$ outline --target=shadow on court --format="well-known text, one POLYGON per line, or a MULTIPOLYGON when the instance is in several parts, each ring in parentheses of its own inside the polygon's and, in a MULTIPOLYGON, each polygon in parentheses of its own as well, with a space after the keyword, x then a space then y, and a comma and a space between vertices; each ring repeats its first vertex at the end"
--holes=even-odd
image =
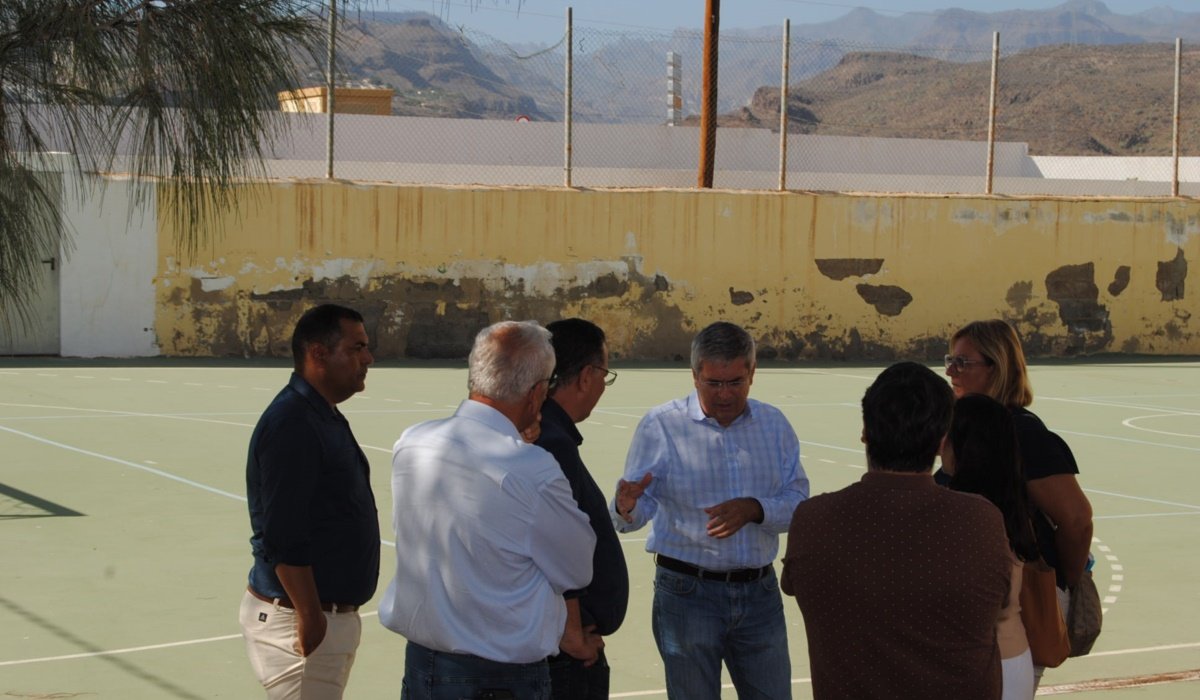
MULTIPOLYGON (((78 648, 85 654, 94 654, 94 658, 111 665, 123 673, 149 683, 163 693, 161 697, 179 698, 185 700, 203 700, 203 696, 197 695, 133 663, 112 654, 76 635, 72 632, 48 620, 0 595, 0 607, 21 618, 31 625, 41 629, 78 648)), ((47 697, 61 697, 58 693, 47 697)))

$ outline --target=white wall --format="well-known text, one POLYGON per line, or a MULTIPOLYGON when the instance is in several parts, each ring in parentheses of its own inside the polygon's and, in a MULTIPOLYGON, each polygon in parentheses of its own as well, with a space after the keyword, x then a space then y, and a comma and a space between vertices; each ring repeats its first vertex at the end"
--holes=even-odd
MULTIPOLYGON (((335 176, 341 179, 417 184, 555 186, 564 184, 563 124, 359 115, 337 115, 335 176)), ((788 139, 788 188, 795 189, 982 194, 986 170, 986 142, 792 135, 788 139)), ((694 187, 697 175, 699 129, 658 125, 611 125, 582 123, 573 126, 572 185, 583 187, 694 187)), ((723 189, 774 189, 778 188, 779 136, 767 129, 718 129, 714 186, 723 189)), ((322 178, 325 173, 325 115, 287 114, 288 136, 273 147, 267 169, 271 176, 283 178, 322 178)), ((996 143, 995 172, 996 177, 1041 179, 1024 143, 996 143)))

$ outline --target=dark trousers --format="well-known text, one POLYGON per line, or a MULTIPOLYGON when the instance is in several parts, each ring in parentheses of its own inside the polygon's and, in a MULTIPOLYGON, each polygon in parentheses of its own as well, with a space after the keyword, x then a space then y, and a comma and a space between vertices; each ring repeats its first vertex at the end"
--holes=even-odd
POLYGON ((470 655, 435 651, 409 641, 406 650, 405 672, 401 694, 403 700, 550 700, 550 681, 546 660, 525 664, 502 663, 470 655))
POLYGON ((602 649, 598 659, 591 667, 585 667, 583 662, 563 653, 549 658, 549 665, 553 700, 606 700, 609 696, 609 682, 610 670, 602 649))

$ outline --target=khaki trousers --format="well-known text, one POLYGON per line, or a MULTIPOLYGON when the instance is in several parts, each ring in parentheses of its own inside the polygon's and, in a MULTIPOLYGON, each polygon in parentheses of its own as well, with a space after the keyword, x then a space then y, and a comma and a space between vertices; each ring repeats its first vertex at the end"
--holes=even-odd
POLYGON ((259 600, 246 591, 241 602, 239 616, 251 665, 258 679, 266 690, 269 700, 341 700, 361 637, 361 618, 357 612, 325 613, 328 624, 326 635, 320 645, 307 657, 300 656, 295 647, 297 636, 296 611, 259 600))

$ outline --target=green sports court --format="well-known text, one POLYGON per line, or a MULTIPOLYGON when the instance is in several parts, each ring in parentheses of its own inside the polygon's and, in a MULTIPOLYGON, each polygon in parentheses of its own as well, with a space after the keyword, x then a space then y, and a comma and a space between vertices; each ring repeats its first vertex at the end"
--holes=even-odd
MULTIPOLYGON (((0 681, 2 698, 239 699, 263 696, 246 660, 236 614, 250 564, 244 476, 246 447, 257 416, 286 381, 291 368, 281 361, 0 359, 0 681)), ((1200 459, 1200 362, 1195 359, 1123 358, 1035 363, 1029 370, 1036 397, 1031 408, 1070 443, 1082 468, 1080 480, 1095 509, 1095 577, 1106 607, 1105 628, 1092 654, 1047 672, 1040 695, 1067 694, 1083 698, 1195 698, 1200 691, 1200 459)), ((761 365, 750 395, 783 409, 802 441, 802 459, 815 493, 838 489, 863 474, 858 400, 882 365, 806 363, 761 365)), ((367 391, 341 405, 370 460, 385 546, 379 592, 383 592, 394 563, 390 517, 390 451, 395 438, 412 423, 448 415, 466 394, 466 363, 405 363, 376 364, 367 378, 367 391)), ((615 486, 634 427, 647 408, 688 392, 692 386, 686 365, 616 364, 620 377, 581 428, 583 457, 604 489, 615 486)), ((607 641, 614 698, 665 698, 662 670, 650 631, 652 566, 642 531, 623 536, 631 575, 631 603, 624 627, 607 641)), ((364 636, 346 696, 351 699, 399 697, 404 641, 375 620, 378 596, 364 608, 364 636)), ((795 603, 786 597, 795 698, 811 697, 804 630, 795 603)))

